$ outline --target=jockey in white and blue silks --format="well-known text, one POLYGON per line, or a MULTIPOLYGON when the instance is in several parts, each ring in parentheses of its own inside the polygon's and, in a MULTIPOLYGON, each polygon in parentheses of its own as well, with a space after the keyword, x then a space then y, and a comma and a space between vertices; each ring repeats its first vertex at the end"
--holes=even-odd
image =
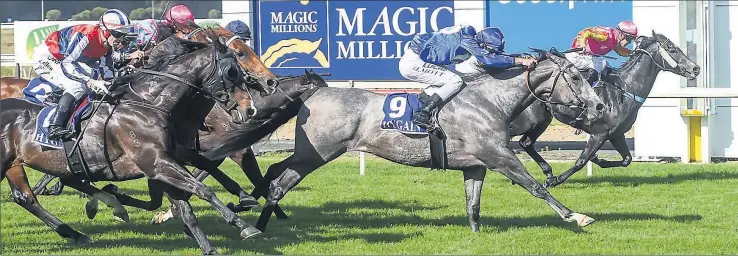
POLYGON ((111 72, 98 73, 102 69, 111 70, 104 66, 110 62, 105 60, 119 61, 129 56, 113 51, 124 48, 124 41, 126 33, 118 29, 125 29, 131 22, 122 10, 110 9, 103 14, 97 24, 83 24, 67 27, 50 34, 43 43, 34 49, 33 61, 32 66, 38 75, 64 89, 64 93, 58 103, 56 117, 50 125, 48 138, 52 140, 69 135, 72 131, 66 129, 66 124, 70 117, 76 101, 80 100, 85 94, 86 88, 90 88, 97 93, 102 94, 107 93, 107 83, 95 74, 106 75, 110 76, 111 72))
POLYGON ((452 95, 460 91, 464 83, 459 75, 445 65, 458 64, 473 57, 479 61, 481 66, 488 68, 504 68, 519 64, 529 66, 535 61, 531 59, 514 57, 504 54, 504 36, 498 28, 488 27, 477 33, 473 27, 460 25, 442 29, 436 32, 416 35, 406 48, 404 54, 399 62, 399 71, 406 78, 413 81, 431 85, 418 96, 423 106, 413 117, 413 123, 421 127, 426 128, 430 125, 429 121, 431 111, 450 99, 452 95))

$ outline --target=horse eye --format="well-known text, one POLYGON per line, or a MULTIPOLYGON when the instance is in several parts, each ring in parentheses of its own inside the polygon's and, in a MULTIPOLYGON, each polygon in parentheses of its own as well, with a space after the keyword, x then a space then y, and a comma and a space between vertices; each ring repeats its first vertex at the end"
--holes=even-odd
POLYGON ((236 55, 239 57, 245 57, 246 54, 243 52, 239 51, 235 53, 237 54, 236 55))

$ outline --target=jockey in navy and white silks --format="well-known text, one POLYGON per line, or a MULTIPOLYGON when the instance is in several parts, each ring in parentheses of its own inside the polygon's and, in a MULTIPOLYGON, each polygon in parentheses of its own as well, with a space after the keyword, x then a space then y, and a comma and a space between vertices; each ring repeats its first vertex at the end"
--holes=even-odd
MULTIPOLYGON (((130 25, 130 21, 125 13, 116 9, 111 9, 104 13, 96 25, 83 24, 67 27, 52 33, 46 38, 45 42, 34 49, 33 64, 34 71, 41 77, 62 88, 65 91, 58 104, 56 117, 49 128, 49 139, 56 139, 68 135, 72 132, 65 129, 72 112, 75 102, 83 97, 87 86, 100 95, 107 93, 107 82, 92 75, 100 72, 101 68, 110 62, 105 60, 120 61, 128 56, 123 53, 111 51, 111 47, 118 50, 126 46, 122 41, 127 33, 116 30, 130 25)), ((111 76, 113 72, 105 72, 99 76, 111 76)), ((113 70, 106 66, 105 70, 113 70)))
POLYGON ((429 121, 431 111, 450 99, 452 95, 460 91, 464 83, 458 73, 444 66, 463 62, 473 57, 480 62, 481 66, 489 68, 504 68, 519 64, 530 66, 535 60, 509 56, 504 54, 504 36, 498 28, 488 27, 477 33, 473 27, 460 25, 442 29, 436 32, 416 35, 406 48, 404 54, 399 62, 399 71, 406 78, 413 81, 431 85, 418 96, 423 105, 420 110, 413 116, 413 123, 421 127, 426 128, 430 125, 429 121))

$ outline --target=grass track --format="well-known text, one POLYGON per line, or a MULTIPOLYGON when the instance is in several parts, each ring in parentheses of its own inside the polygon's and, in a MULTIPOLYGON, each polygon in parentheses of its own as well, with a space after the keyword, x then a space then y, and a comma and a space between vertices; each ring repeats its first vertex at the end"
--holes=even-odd
MULTIPOLYGON (((402 166, 371 157, 367 159, 367 176, 358 176, 358 157, 342 157, 311 175, 281 202, 291 219, 284 221, 272 220, 265 234, 246 241, 238 239, 238 231, 228 225, 200 199, 193 199, 192 203, 202 226, 221 254, 611 254, 738 254, 738 173, 736 164, 687 165, 634 163, 631 167, 606 170, 595 169, 596 178, 586 179, 583 172, 574 176, 569 182, 549 191, 570 208, 595 218, 597 222, 583 229, 562 221, 543 201, 535 198, 497 173, 488 172, 482 195, 482 232, 473 235, 467 227, 462 176, 458 171, 430 171, 402 166)), ((153 213, 130 208, 131 223, 120 223, 113 220, 110 209, 104 207, 94 220, 88 220, 83 213, 84 201, 71 188, 59 197, 41 197, 42 204, 72 227, 92 237, 96 243, 83 247, 70 245, 41 222, 9 199, 7 181, 1 185, 1 229, 3 254, 200 254, 197 244, 181 232, 181 220, 172 220, 158 227, 147 224, 153 213)), ((121 190, 145 200, 145 181, 119 182, 121 190)), ((251 186, 232 162, 228 161, 221 167, 250 191, 251 186)), ((226 203, 236 200, 209 178, 205 183, 211 185, 226 203)), ((258 158, 263 168, 287 156, 282 154, 258 158)), ((539 181, 543 179, 540 170, 532 163, 525 163, 539 181)), ((255 224, 257 212, 240 213, 243 219, 255 224)), ((38 172, 28 170, 32 183, 41 178, 38 172)), ((557 173, 572 163, 553 163, 557 173)))

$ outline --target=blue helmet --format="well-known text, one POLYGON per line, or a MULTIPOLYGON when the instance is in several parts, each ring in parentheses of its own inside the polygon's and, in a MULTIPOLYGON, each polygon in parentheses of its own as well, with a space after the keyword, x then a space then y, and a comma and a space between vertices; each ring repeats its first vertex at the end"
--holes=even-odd
POLYGON ((482 30, 476 34, 475 38, 480 45, 484 48, 490 51, 499 52, 504 52, 505 43, 504 36, 502 32, 499 28, 493 27, 489 27, 482 30))
POLYGON ((250 39, 252 38, 250 28, 243 22, 239 20, 234 20, 227 24, 226 29, 230 31, 235 35, 240 37, 244 39, 250 39))

